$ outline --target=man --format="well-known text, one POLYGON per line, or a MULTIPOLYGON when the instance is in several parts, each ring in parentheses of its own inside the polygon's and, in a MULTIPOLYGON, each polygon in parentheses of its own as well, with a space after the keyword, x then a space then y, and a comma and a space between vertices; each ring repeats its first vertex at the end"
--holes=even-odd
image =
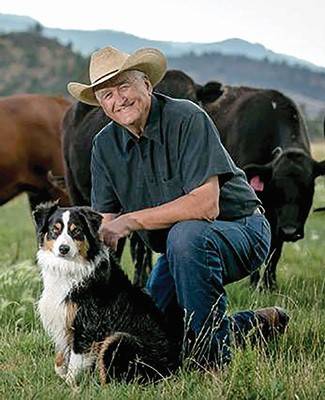
POLYGON ((190 101, 173 99, 153 92, 153 88, 163 77, 166 70, 166 60, 163 54, 155 49, 141 49, 130 55, 110 47, 94 52, 90 62, 90 85, 73 82, 68 85, 69 92, 77 99, 90 105, 100 105, 112 121, 97 135, 93 143, 91 168, 92 178, 92 207, 104 215, 101 230, 102 238, 109 247, 116 249, 118 240, 136 231, 151 249, 161 254, 149 278, 147 289, 160 309, 165 313, 176 296, 178 304, 185 310, 189 326, 199 344, 198 362, 216 362, 220 364, 229 360, 230 331, 234 331, 238 341, 257 324, 267 337, 270 332, 285 330, 289 318, 284 311, 276 307, 238 313, 231 318, 226 317, 227 296, 224 288, 226 284, 241 279, 260 267, 268 254, 270 243, 270 227, 261 210, 260 202, 247 182, 243 171, 237 168, 220 141, 218 131, 209 117, 202 109, 190 101))

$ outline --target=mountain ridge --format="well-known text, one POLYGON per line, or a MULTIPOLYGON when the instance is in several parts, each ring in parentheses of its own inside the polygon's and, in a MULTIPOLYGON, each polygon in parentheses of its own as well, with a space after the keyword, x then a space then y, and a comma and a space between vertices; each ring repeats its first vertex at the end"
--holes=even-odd
MULTIPOLYGON (((53 28, 43 26, 42 31, 45 36, 58 39, 64 45, 71 45, 73 49, 85 55, 89 55, 93 51, 109 44, 126 52, 132 52, 138 48, 143 47, 156 47, 165 53, 167 57, 178 57, 190 53, 201 55, 207 53, 218 53, 226 55, 242 55, 254 59, 260 60, 267 59, 272 62, 277 63, 285 62, 290 65, 300 65, 312 70, 321 72, 325 72, 325 67, 318 66, 308 61, 292 56, 275 52, 266 48, 263 44, 250 42, 239 38, 232 38, 223 40, 219 42, 204 43, 186 42, 179 42, 148 39, 124 32, 106 29, 94 30, 84 30, 53 28)), ((4 33, 27 30, 31 29, 37 24, 41 26, 40 22, 28 16, 18 16, 7 14, 0 14, 0 30, 4 33)))
MULTIPOLYGON (((325 73, 315 72, 302 67, 291 67, 286 64, 275 64, 265 60, 254 60, 243 56, 223 55, 217 53, 211 54, 204 54, 200 56, 191 53, 180 57, 168 57, 168 69, 179 69, 185 72, 197 83, 204 84, 211 80, 234 86, 249 86, 276 89, 288 95, 301 106, 307 119, 313 121, 317 137, 324 135, 322 126, 325 112, 325 73)), ((0 35, 0 96, 5 96, 17 93, 33 93, 56 94, 68 97, 66 86, 69 81, 89 82, 88 73, 89 58, 73 51, 70 44, 64 46, 56 39, 51 39, 43 36, 41 32, 35 30, 28 32, 18 32, 0 35)))

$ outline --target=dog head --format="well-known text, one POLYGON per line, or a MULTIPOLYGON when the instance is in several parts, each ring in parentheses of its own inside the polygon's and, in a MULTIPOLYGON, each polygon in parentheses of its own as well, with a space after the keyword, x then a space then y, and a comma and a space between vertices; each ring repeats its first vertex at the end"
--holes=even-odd
POLYGON ((88 207, 79 207, 63 208, 59 207, 57 202, 39 205, 34 212, 33 215, 36 226, 39 248, 44 251, 49 252, 56 257, 63 259, 72 261, 81 258, 90 262, 97 255, 101 245, 98 234, 98 230, 102 220, 102 216, 88 207))

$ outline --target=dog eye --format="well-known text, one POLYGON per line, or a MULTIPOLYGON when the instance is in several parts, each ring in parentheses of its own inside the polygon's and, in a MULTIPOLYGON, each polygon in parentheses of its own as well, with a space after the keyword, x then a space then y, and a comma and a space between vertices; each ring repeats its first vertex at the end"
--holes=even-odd
POLYGON ((76 228, 74 229, 73 229, 71 233, 72 233, 72 235, 76 236, 81 234, 82 232, 80 228, 76 228))
POLYGON ((60 232, 60 228, 58 226, 54 225, 51 230, 52 230, 53 233, 59 233, 60 232))

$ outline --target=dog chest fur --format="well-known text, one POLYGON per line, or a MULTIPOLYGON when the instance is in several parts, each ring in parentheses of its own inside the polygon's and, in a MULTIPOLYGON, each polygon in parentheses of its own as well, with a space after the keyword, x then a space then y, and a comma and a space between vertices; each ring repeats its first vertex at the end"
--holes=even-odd
POLYGON ((67 328, 66 324, 67 318, 67 306, 65 300, 66 297, 71 288, 71 282, 67 282, 66 278, 54 276, 48 272, 44 277, 44 289, 39 302, 38 307, 42 323, 45 329, 52 338, 56 346, 57 350, 62 350, 66 348, 67 344, 67 328))
POLYGON ((42 324, 55 343, 57 351, 62 351, 66 349, 67 345, 67 334, 72 325, 71 316, 71 303, 67 303, 66 299, 70 291, 79 284, 83 276, 88 276, 92 273, 92 268, 90 264, 84 262, 79 265, 75 265, 70 261, 63 260, 58 263, 58 258, 53 256, 51 252, 40 249, 37 255, 38 263, 41 268, 41 272, 43 280, 43 291, 40 299, 38 305, 39 312, 42 324))

